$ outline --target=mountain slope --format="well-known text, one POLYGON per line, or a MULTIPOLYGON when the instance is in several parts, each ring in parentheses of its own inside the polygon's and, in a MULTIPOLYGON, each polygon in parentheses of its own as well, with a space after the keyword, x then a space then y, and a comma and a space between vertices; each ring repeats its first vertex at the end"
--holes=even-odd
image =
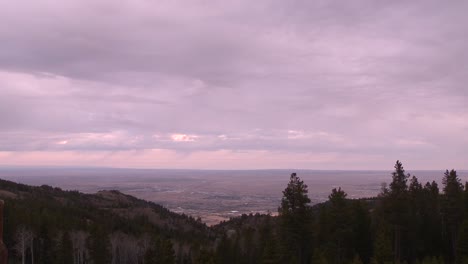
MULTIPOLYGON (((154 203, 141 200, 117 191, 101 191, 95 194, 85 194, 74 191, 66 191, 48 186, 35 187, 4 180, 0 180, 0 199, 5 200, 4 225, 4 240, 13 259, 20 254, 18 232, 24 229, 28 230, 32 237, 32 245, 25 249, 27 259, 34 253, 39 254, 42 247, 47 246, 43 241, 51 241, 53 251, 61 251, 60 245, 65 233, 74 235, 83 233, 86 239, 82 239, 91 251, 93 234, 98 229, 104 237, 108 237, 110 241, 107 241, 111 257, 115 255, 113 251, 123 250, 122 240, 132 240, 136 245, 144 244, 149 247, 154 238, 170 241, 178 259, 187 258, 202 245, 206 247, 211 247, 214 236, 206 225, 188 216, 174 213, 163 207, 154 203)), ((146 252, 142 252, 139 257, 143 259, 146 252)), ((87 257, 91 259, 91 253, 87 252, 87 257)), ((124 245, 130 247, 135 245, 124 245)), ((44 263, 54 263, 45 261, 44 263)))

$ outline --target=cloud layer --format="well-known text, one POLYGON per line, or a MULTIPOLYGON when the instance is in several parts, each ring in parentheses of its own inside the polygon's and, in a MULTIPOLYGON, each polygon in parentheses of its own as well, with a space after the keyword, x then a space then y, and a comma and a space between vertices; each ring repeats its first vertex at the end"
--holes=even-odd
POLYGON ((344 169, 349 168, 388 169, 396 159, 404 159, 417 169, 467 168, 468 152, 468 39, 467 2, 455 1, 449 5, 436 1, 304 1, 134 1, 66 1, 50 0, 38 2, 18 0, 0 2, 0 165, 59 165, 185 168, 312 168, 344 169))

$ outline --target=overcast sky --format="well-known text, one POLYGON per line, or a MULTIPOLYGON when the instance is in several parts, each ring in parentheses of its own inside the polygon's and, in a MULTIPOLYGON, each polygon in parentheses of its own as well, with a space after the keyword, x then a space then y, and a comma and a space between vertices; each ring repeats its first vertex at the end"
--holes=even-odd
POLYGON ((236 169, 271 168, 336 169, 391 169, 397 159, 402 160, 407 169, 468 169, 468 1, 311 1, 307 0, 247 1, 184 1, 46 0, 42 1, 0 0, 0 166, 90 166, 156 168, 236 169))

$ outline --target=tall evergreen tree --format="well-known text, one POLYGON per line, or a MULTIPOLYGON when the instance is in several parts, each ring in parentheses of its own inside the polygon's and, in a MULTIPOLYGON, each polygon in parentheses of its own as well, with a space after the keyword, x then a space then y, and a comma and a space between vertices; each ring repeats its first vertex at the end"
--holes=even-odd
POLYGON ((419 258, 432 257, 438 257, 441 255, 443 246, 442 237, 442 227, 440 212, 440 198, 439 189, 437 184, 434 180, 432 183, 427 182, 423 189, 422 200, 417 205, 421 215, 421 219, 419 229, 420 229, 419 238, 422 243, 419 258))
POLYGON ((94 264, 106 264, 110 263, 111 259, 110 252, 110 243, 108 235, 101 227, 96 225, 91 228, 91 233, 88 239, 88 247, 90 251, 90 257, 94 264))
POLYGON ((260 231, 261 258, 261 264, 280 264, 280 259, 279 250, 277 238, 272 221, 272 216, 268 215, 260 231))
POLYGON ((444 187, 443 188, 444 193, 443 197, 442 210, 443 217, 445 224, 446 232, 449 240, 450 258, 452 261, 456 259, 457 251, 458 233, 460 225, 463 220, 464 207, 463 202, 463 186, 460 179, 459 179, 456 171, 452 169, 450 172, 446 169, 442 182, 444 187))
POLYGON ((309 205, 310 200, 307 194, 308 192, 308 186, 298 177, 296 173, 292 173, 288 184, 283 192, 283 196, 279 210, 280 230, 281 240, 283 244, 283 261, 294 261, 290 263, 309 263, 311 258, 312 228, 312 216, 309 205))
POLYGON ((60 242, 58 254, 58 263, 73 263, 73 251, 72 244, 69 233, 65 231, 62 235, 60 242))
POLYGON ((330 204, 328 210, 328 216, 327 220, 328 232, 326 240, 326 250, 332 263, 344 263, 345 260, 352 259, 355 253, 353 252, 354 248, 353 241, 352 218, 349 207, 346 200, 347 194, 340 188, 335 188, 329 196, 329 200, 330 204))
MULTIPOLYGON (((215 264, 215 257, 213 253, 207 250, 203 249, 202 249, 199 254, 194 263, 197 264, 215 264)), ((165 262, 160 262, 163 263, 165 262)), ((158 263, 160 263, 159 261, 158 263)))
POLYGON ((353 210, 352 208, 354 222, 352 225, 353 234, 353 238, 352 240, 355 252, 360 258, 364 263, 369 263, 370 259, 372 255, 372 243, 371 220, 371 216, 369 210, 365 201, 360 200, 353 204, 353 210))
POLYGON ((399 264, 403 256, 402 248, 402 241, 406 241, 404 240, 407 230, 407 224, 409 216, 409 205, 408 186, 407 182, 410 175, 405 173, 402 163, 398 159, 394 167, 395 170, 392 174, 392 181, 390 184, 390 188, 388 197, 389 201, 388 204, 390 207, 388 216, 394 232, 393 243, 393 248, 394 262, 399 264))
POLYGON ((422 215, 422 211, 425 203, 424 199, 425 199, 422 185, 414 175, 410 180, 409 189, 408 187, 409 193, 410 217, 407 224, 408 232, 407 242, 408 252, 408 256, 410 260, 418 259, 423 256, 422 247, 423 242, 422 239, 422 227, 424 220, 422 215))
POLYGON ((464 204, 465 208, 464 211, 464 215, 467 216, 468 214, 468 182, 465 182, 464 192, 463 194, 464 200, 464 204))
POLYGON ((40 264, 45 264, 56 263, 56 254, 54 254, 53 249, 53 242, 50 236, 49 231, 49 230, 46 224, 42 224, 40 228, 39 236, 38 241, 38 256, 37 263, 40 264))
POLYGON ((405 195, 407 194, 408 186, 407 181, 410 176, 409 174, 405 174, 405 171, 402 164, 399 160, 397 160, 395 166, 394 165, 395 170, 392 174, 392 182, 390 183, 390 187, 391 195, 397 196, 400 195, 405 195))
POLYGON ((271 239, 264 242, 264 246, 261 258, 261 263, 264 264, 278 264, 282 262, 280 262, 279 249, 277 245, 277 240, 273 237, 271 237, 271 239))
POLYGON ((372 263, 379 263, 377 264, 386 263, 392 263, 392 252, 391 233, 390 228, 387 224, 383 222, 377 226, 377 230, 375 231, 374 244, 374 254, 372 263))
POLYGON ((174 264, 176 260, 172 242, 168 239, 155 238, 152 242, 151 246, 148 250, 145 255, 145 264, 174 264))
POLYGON ((228 238, 226 234, 223 234, 218 245, 216 252, 216 262, 219 263, 228 263, 226 264, 232 263, 233 260, 235 255, 235 252, 233 252, 231 243, 231 239, 228 238))
POLYGON ((458 241, 457 246, 457 263, 462 264, 468 264, 468 219, 466 219, 462 224, 459 233, 458 241))

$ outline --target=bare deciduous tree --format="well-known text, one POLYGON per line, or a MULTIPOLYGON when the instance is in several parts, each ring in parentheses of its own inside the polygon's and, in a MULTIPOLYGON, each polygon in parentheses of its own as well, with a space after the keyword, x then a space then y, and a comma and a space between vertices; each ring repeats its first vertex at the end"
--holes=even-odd
POLYGON ((19 226, 14 236, 14 239, 16 243, 14 247, 14 249, 21 258, 23 264, 27 263, 26 262, 26 258, 27 250, 30 249, 31 251, 32 263, 34 264, 34 255, 33 251, 34 251, 33 245, 34 239, 34 235, 32 231, 28 228, 24 226, 19 226))
POLYGON ((144 264, 145 262, 144 258, 147 251, 150 248, 151 244, 151 238, 149 234, 145 233, 138 241, 138 254, 139 262, 137 263, 142 263, 144 264))
POLYGON ((86 263, 89 256, 89 253, 87 247, 86 242, 89 236, 89 234, 83 231, 71 231, 70 234, 70 238, 72 243, 73 251, 73 263, 76 264, 82 264, 86 263))
POLYGON ((135 237, 119 232, 111 234, 110 238, 111 244, 112 264, 138 264, 139 249, 139 245, 138 241, 135 237))

